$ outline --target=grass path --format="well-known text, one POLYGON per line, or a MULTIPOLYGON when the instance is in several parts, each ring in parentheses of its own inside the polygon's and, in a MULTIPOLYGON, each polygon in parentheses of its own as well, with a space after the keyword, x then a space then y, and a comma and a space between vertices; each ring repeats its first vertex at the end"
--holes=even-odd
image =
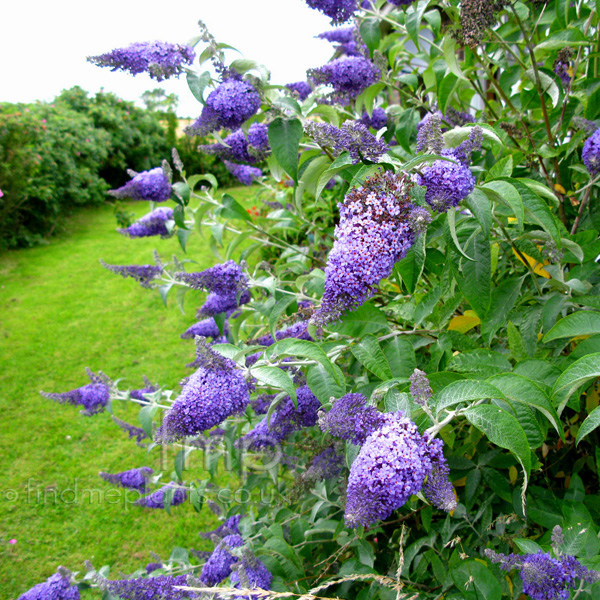
MULTIPOLYGON (((151 263, 155 246, 166 257, 183 255, 175 239, 128 240, 115 232, 115 221, 109 206, 81 210, 69 222, 67 232, 51 240, 50 245, 0 254, 0 406, 2 410, 0 449, 3 458, 0 468, 0 599, 14 598, 55 572, 57 565, 83 571, 83 560, 90 559, 96 567, 112 563, 112 577, 131 572, 151 561, 150 550, 166 558, 174 545, 210 550, 213 545, 200 539, 197 532, 212 528, 217 519, 206 508, 198 515, 189 504, 172 510, 172 515, 131 506, 119 499, 90 500, 90 489, 105 494, 112 487, 98 478, 98 470, 113 472, 146 465, 158 469, 158 450, 149 455, 113 424, 107 412, 90 418, 80 415, 77 407, 56 404, 40 396, 38 390, 63 392, 88 383, 84 369, 101 370, 114 379, 126 378, 121 389, 141 387, 143 373, 153 381, 173 387, 190 371, 183 366, 193 358, 193 342, 178 337, 194 320, 194 312, 204 295, 191 291, 186 298, 187 315, 183 315, 173 304, 165 311, 157 291, 149 291, 102 268, 98 259, 115 264, 151 263)), ((203 269, 217 262, 197 236, 190 239, 188 253, 203 269)), ((116 415, 135 423, 136 413, 120 403, 113 408, 116 415)), ((147 211, 147 205, 132 203, 131 208, 139 217, 147 211)))

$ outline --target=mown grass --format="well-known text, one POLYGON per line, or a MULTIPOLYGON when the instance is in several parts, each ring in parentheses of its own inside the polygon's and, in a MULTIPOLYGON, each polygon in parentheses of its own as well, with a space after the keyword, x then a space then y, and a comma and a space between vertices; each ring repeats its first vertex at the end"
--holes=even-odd
MULTIPOLYGON (((173 545, 208 550, 212 545, 198 537, 198 532, 212 528, 217 520, 207 508, 197 514, 189 504, 172 509, 172 517, 160 510, 141 509, 123 501, 123 495, 97 497, 113 488, 98 478, 98 470, 113 472, 145 465, 160 469, 158 449, 149 455, 115 426, 107 412, 90 418, 80 415, 77 407, 57 404, 40 396, 39 391, 65 391, 88 383, 84 368, 106 372, 112 379, 125 378, 121 389, 141 387, 143 373, 153 381, 175 389, 181 378, 191 373, 183 365, 194 358, 193 343, 178 337, 194 320, 195 309, 204 296, 192 291, 186 298, 187 313, 183 315, 172 300, 169 309, 164 308, 158 292, 143 289, 134 282, 108 272, 99 263, 100 258, 112 264, 151 263, 155 246, 164 257, 182 253, 175 238, 128 240, 115 232, 115 221, 110 206, 82 210, 69 220, 67 230, 45 246, 0 254, 0 406, 2 410, 0 514, 0 598, 14 598, 54 573, 59 564, 77 572, 88 558, 96 567, 111 563, 113 577, 136 570, 151 561, 150 550, 166 559, 173 545), (98 491, 90 501, 90 490, 98 491)), ((188 253, 203 269, 217 262, 200 237, 190 238, 188 253)), ((134 423, 137 412, 119 402, 113 409, 116 415, 134 423)), ((130 207, 139 217, 147 211, 147 205, 131 203, 130 207)), ((234 195, 241 200, 248 199, 248 190, 235 189, 234 195)))

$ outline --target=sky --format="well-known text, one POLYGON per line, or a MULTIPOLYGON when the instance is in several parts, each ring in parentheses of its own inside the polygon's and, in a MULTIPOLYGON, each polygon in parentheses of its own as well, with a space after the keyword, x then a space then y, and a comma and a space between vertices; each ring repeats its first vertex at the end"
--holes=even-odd
MULTIPOLYGON (((137 42, 158 40, 184 44, 199 33, 197 22, 203 20, 218 42, 224 42, 238 49, 241 55, 230 53, 230 60, 242 56, 264 64, 271 70, 271 83, 282 84, 306 79, 306 69, 323 65, 332 56, 332 47, 328 42, 313 38, 317 34, 331 29, 328 18, 307 6, 304 0, 168 0, 161 2, 154 0, 104 0, 94 3, 83 0, 30 0, 26 2, 11 2, 0 8, 0 102, 20 102, 49 101, 62 90, 77 85, 93 93, 103 88, 127 100, 138 101, 144 91, 160 87, 180 97, 178 115, 196 118, 202 108, 188 90, 185 77, 158 83, 145 74, 135 76, 94 66, 85 61, 87 56, 96 55, 137 42)), ((194 67, 203 70, 196 62, 194 67)))

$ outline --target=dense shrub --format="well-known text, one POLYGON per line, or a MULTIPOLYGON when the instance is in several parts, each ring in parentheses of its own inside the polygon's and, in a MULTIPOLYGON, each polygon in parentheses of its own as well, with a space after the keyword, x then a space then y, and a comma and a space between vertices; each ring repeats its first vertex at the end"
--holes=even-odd
MULTIPOLYGON (((191 261, 155 259, 155 264, 103 266, 179 303, 205 293, 196 324, 182 335, 196 338, 196 358, 179 394, 155 386, 126 391, 102 374, 85 387, 48 397, 89 408, 89 388, 106 400, 140 403, 140 427, 125 425, 132 434, 152 437, 148 452, 172 444, 178 451, 157 490, 137 503, 155 510, 188 503, 202 511, 204 502, 224 520, 218 530, 202 533, 216 544, 212 555, 176 548, 169 559, 122 582, 89 565, 85 581, 121 598, 212 598, 216 595, 351 599, 514 600, 524 594, 535 600, 595 599, 600 593, 599 408, 600 350, 600 208, 598 204, 600 85, 596 40, 600 26, 595 4, 555 0, 545 3, 394 1, 306 0, 337 23, 355 17, 356 28, 329 37, 342 44, 329 64, 309 71, 311 93, 297 83, 284 89, 271 86, 267 70, 247 59, 225 64, 221 46, 202 26, 203 60, 212 60, 220 79, 188 71, 189 88, 203 105, 188 134, 220 131, 216 151, 243 181, 260 180, 269 194, 248 211, 206 172, 187 176, 177 154, 172 163, 184 180, 173 185, 173 214, 156 235, 173 230, 193 257, 193 232, 205 234, 220 263, 198 272, 191 261), (254 165, 268 153, 269 180, 254 165)), ((151 199, 150 173, 130 185, 137 195, 144 182, 151 199)), ((154 173, 163 185, 169 169, 154 173)), ((130 46, 125 63, 137 65, 130 46)))

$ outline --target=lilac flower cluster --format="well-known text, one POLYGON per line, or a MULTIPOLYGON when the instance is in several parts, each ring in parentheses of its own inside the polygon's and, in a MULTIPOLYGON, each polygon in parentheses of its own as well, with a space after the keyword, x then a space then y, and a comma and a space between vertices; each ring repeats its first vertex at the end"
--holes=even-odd
POLYGON ((468 123, 475 123, 476 121, 475 117, 469 113, 465 112, 459 111, 451 107, 448 107, 444 116, 444 120, 449 124, 451 128, 462 126, 468 123))
POLYGON ((179 505, 185 502, 187 498, 187 490, 174 482, 170 482, 170 483, 162 487, 145 497, 138 499, 135 503, 136 505, 153 509, 165 509, 165 494, 169 491, 174 489, 170 505, 175 506, 179 505))
POLYGON ((166 207, 160 207, 141 218, 127 228, 118 229, 118 232, 131 238, 139 238, 155 236, 160 236, 165 239, 171 235, 166 224, 168 221, 173 219, 173 209, 166 207))
POLYGON ((126 422, 118 418, 113 415, 112 419, 119 427, 128 433, 129 439, 136 438, 136 442, 139 444, 148 437, 143 428, 137 427, 126 422))
POLYGON ((357 445, 362 445, 368 437, 384 423, 385 416, 374 407, 367 404, 366 397, 358 393, 349 393, 334 402, 332 407, 328 413, 320 413, 319 418, 319 427, 326 433, 357 445))
POLYGON ((432 396, 433 392, 428 379, 426 373, 418 369, 415 369, 410 377, 410 392, 415 402, 423 407, 427 403, 432 396))
POLYGON ((243 546, 244 542, 241 536, 237 534, 232 534, 224 537, 218 544, 209 558, 203 566, 200 578, 203 583, 210 586, 217 585, 227 578, 231 573, 231 567, 238 561, 238 557, 231 555, 230 550, 234 548, 243 546))
POLYGON ((335 479, 341 473, 344 463, 344 456, 336 446, 330 446, 315 456, 310 467, 303 473, 303 480, 313 482, 335 479))
POLYGON ((489 550, 485 550, 485 555, 494 563, 499 563, 502 569, 508 571, 518 567, 523 584, 523 592, 528 595, 534 600, 567 600, 569 596, 569 589, 574 587, 578 578, 590 583, 600 580, 600 573, 587 569, 573 556, 565 555, 554 558, 548 553, 539 552, 530 554, 519 555, 513 554, 506 555, 489 550))
POLYGON ((366 179, 362 186, 351 190, 340 206, 340 221, 335 230, 335 242, 329 255, 325 275, 325 290, 321 306, 311 319, 318 325, 338 319, 344 312, 355 309, 364 303, 374 292, 379 282, 390 275, 396 261, 402 258, 414 242, 416 232, 427 219, 426 211, 416 209, 409 201, 409 191, 411 184, 406 175, 395 175, 389 171, 366 179))
POLYGON ((147 72, 150 76, 158 81, 180 75, 185 69, 184 65, 190 65, 195 57, 195 52, 191 46, 158 41, 153 42, 140 42, 134 43, 127 47, 115 49, 108 53, 86 58, 89 62, 101 67, 110 67, 112 71, 120 70, 129 72, 134 76, 140 73, 147 72))
POLYGON ((207 145, 201 145, 197 148, 203 152, 216 155, 223 159, 240 163, 245 163, 254 164, 263 160, 266 156, 270 149, 268 137, 268 126, 262 123, 255 123, 250 126, 247 136, 242 129, 238 129, 224 139, 222 143, 218 143, 207 145))
POLYGON ((250 402, 251 407, 256 415, 263 415, 267 413, 270 406, 272 402, 276 396, 275 394, 261 394, 254 400, 250 402))
POLYGON ((158 563, 154 562, 156 563, 148 563, 145 568, 147 574, 149 574, 155 571, 163 568, 165 566, 161 563, 158 563))
POLYGON ((573 49, 566 47, 559 50, 557 54, 557 57, 553 64, 553 72, 558 75, 561 80, 563 87, 567 89, 571 81, 571 75, 572 71, 571 66, 571 61, 573 54, 573 49))
POLYGON ((403 505, 413 495, 420 491, 427 477, 433 471, 429 448, 426 441, 419 433, 415 424, 398 414, 394 415, 386 415, 386 422, 367 438, 351 467, 348 481, 345 517, 346 524, 352 528, 362 525, 368 526, 379 520, 386 519, 395 510, 403 505))
POLYGON ((243 372, 230 360, 213 351, 207 344, 200 342, 197 347, 200 365, 197 371, 191 375, 183 387, 181 394, 165 417, 161 426, 157 432, 157 439, 168 442, 205 431, 219 424, 231 415, 244 411, 249 401, 249 387, 244 378, 243 372))
POLYGON ((210 317, 194 324, 185 331, 180 337, 183 339, 192 339, 196 336, 205 337, 216 338, 220 336, 220 331, 213 317, 210 317))
POLYGON ((362 160, 367 160, 377 163, 388 147, 383 139, 378 139, 368 131, 368 127, 359 121, 344 121, 341 129, 327 123, 311 121, 306 121, 304 125, 305 132, 318 144, 323 147, 328 147, 336 157, 344 151, 349 152, 355 165, 362 160))
MULTIPOLYGON (((284 339, 293 338, 310 341, 313 340, 308 331, 308 323, 305 321, 301 321, 289 327, 275 332, 275 339, 279 341, 284 339)), ((248 341, 249 344, 265 346, 271 346, 275 341, 269 333, 260 337, 248 341)))
POLYGON ((111 594, 125 600, 181 600, 198 597, 195 592, 179 590, 175 587, 187 585, 187 575, 181 575, 174 576, 164 575, 160 575, 155 577, 124 580, 118 580, 107 582, 107 588, 111 594))
POLYGON ((49 399, 62 403, 66 403, 83 406, 82 414, 89 416, 102 412, 108 403, 110 398, 110 389, 106 378, 95 374, 90 370, 85 368, 91 383, 73 390, 61 393, 49 393, 41 391, 40 394, 49 399))
POLYGON ((153 473, 153 469, 146 467, 139 468, 136 468, 122 472, 111 474, 104 472, 100 472, 100 477, 106 481, 115 485, 130 489, 134 489, 142 493, 146 492, 147 485, 149 476, 153 473))
MULTIPOLYGON (((257 589, 270 590, 273 577, 263 562, 258 559, 253 555, 245 555, 240 562, 240 563, 231 575, 230 580, 234 587, 246 589, 257 589)), ((257 597, 253 595, 251 596, 238 596, 233 600, 251 600, 257 597)))
POLYGON ((332 24, 339 24, 348 21, 354 14, 354 13, 358 8, 356 0, 306 0, 308 6, 321 12, 330 18, 332 24))
POLYGON ((131 390, 129 392, 131 398, 136 399, 142 401, 146 401, 145 394, 150 394, 155 392, 159 390, 159 386, 151 383, 149 379, 145 376, 143 376, 145 386, 144 388, 131 390))
POLYGON ((261 169, 249 165, 233 163, 233 162, 225 160, 224 162, 226 169, 244 185, 251 186, 254 180, 263 176, 261 169))
POLYGON ((115 190, 109 191, 109 194, 118 198, 129 198, 135 200, 142 200, 156 202, 163 202, 169 199, 171 195, 172 189, 170 178, 161 166, 134 175, 132 179, 123 186, 115 190))
POLYGON ((580 130, 584 131, 587 135, 591 135, 598 129, 598 125, 593 121, 584 118, 579 116, 576 116, 572 118, 571 122, 574 128, 580 130))
POLYGON ((237 78, 231 78, 226 80, 210 93, 200 116, 193 124, 186 129, 187 135, 205 135, 219 128, 237 129, 258 111, 261 103, 260 95, 250 83, 237 78))
POLYGON ((214 530, 209 532, 200 533, 200 536, 206 539, 211 539, 215 536, 221 538, 229 535, 240 534, 239 527, 239 523, 243 515, 237 514, 228 518, 218 527, 214 530))
POLYGON ((199 272, 186 273, 184 272, 176 272, 174 276, 176 280, 184 282, 193 289, 209 291, 223 296, 227 295, 236 294, 238 291, 247 289, 247 277, 243 272, 241 267, 234 260, 229 260, 224 263, 219 264, 199 272))
POLYGON ((389 0, 387 1, 396 6, 403 6, 411 4, 414 0, 389 0))
POLYGON ((307 82, 303 81, 297 81, 299 82, 288 83, 285 87, 291 91, 298 93, 298 98, 302 101, 306 100, 312 91, 311 87, 307 82))
POLYGON ((423 119, 417 124, 417 143, 416 148, 418 152, 424 152, 432 154, 441 154, 444 145, 443 141, 441 125, 442 116, 440 112, 436 111, 437 112, 427 113, 423 119))
POLYGON ((367 48, 362 41, 357 29, 352 27, 340 28, 322 33, 315 37, 323 39, 335 44, 335 50, 338 55, 353 56, 367 56, 367 48))
POLYGON ((214 292, 209 294, 204 304, 197 310, 196 317, 200 319, 206 317, 213 316, 225 312, 229 317, 242 305, 251 301, 251 295, 249 290, 245 290, 240 294, 227 294, 223 295, 214 292))
POLYGON ((453 511, 457 505, 456 495, 452 484, 449 479, 450 470, 443 454, 443 442, 439 439, 430 439, 427 434, 422 437, 428 442, 428 450, 432 465, 432 470, 429 474, 423 488, 423 492, 425 496, 435 507, 448 512, 453 511))
POLYGON ((78 588, 70 583, 69 577, 65 576, 60 573, 56 573, 50 577, 44 582, 36 585, 25 593, 19 596, 18 600, 80 600, 80 595, 78 588))
POLYGON ((376 82, 380 78, 381 72, 379 68, 366 58, 357 56, 349 56, 334 60, 321 67, 309 70, 308 75, 315 83, 331 85, 335 93, 331 96, 332 100, 343 103, 357 96, 365 89, 376 82))
POLYGON ((297 409, 289 395, 281 402, 271 416, 269 425, 266 418, 259 422, 256 427, 239 440, 246 448, 261 448, 275 445, 285 439, 294 432, 304 427, 314 426, 317 422, 320 402, 306 384, 297 390, 297 409))
POLYGON ((153 280, 160 276, 163 270, 163 267, 158 265, 111 265, 106 263, 102 260, 99 262, 108 270, 114 273, 119 274, 124 277, 131 277, 143 287, 151 289, 153 280))
POLYGON ((600 129, 597 129, 585 142, 583 147, 582 156, 584 164, 592 177, 594 177, 600 173, 600 129))
POLYGON ((367 111, 364 111, 360 120, 361 123, 367 127, 371 128, 375 130, 379 130, 387 125, 387 115, 384 109, 380 107, 377 107, 372 110, 372 114, 370 117, 367 111))

